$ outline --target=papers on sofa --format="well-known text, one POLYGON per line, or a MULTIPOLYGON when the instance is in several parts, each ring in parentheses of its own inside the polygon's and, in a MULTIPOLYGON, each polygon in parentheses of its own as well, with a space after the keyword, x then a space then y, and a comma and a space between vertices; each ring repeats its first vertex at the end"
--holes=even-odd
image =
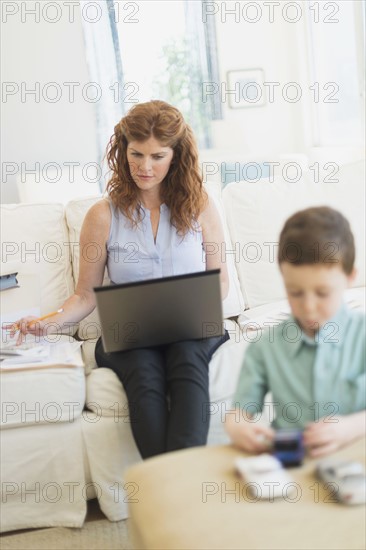
POLYGON ((8 368, 24 368, 40 366, 60 366, 64 365, 75 366, 84 366, 81 358, 80 349, 82 342, 76 341, 62 341, 50 343, 46 338, 39 339, 16 348, 14 341, 0 347, 0 369, 4 370, 8 368))
POLYGON ((40 362, 49 358, 49 347, 44 345, 36 344, 23 344, 19 346, 15 346, 12 341, 9 343, 0 345, 0 360, 2 365, 11 364, 33 362, 40 362))

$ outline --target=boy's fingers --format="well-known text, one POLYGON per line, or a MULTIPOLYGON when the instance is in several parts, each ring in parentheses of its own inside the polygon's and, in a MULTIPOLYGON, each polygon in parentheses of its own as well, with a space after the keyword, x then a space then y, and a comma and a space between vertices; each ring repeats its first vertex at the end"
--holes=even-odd
POLYGON ((275 433, 276 432, 269 427, 265 426, 257 426, 256 429, 256 439, 258 443, 260 443, 262 449, 268 449, 268 448, 272 443, 274 439, 275 433))
POLYGON ((316 457, 322 456, 331 452, 333 452, 337 449, 337 445, 333 442, 329 442, 329 443, 311 448, 309 452, 310 452, 310 456, 315 458, 316 457))
POLYGON ((333 437, 332 432, 327 426, 323 426, 319 425, 318 429, 312 431, 304 434, 303 440, 305 445, 319 444, 323 444, 331 441, 333 437))
POLYGON ((265 426, 261 425, 263 426, 258 426, 258 429, 260 429, 260 432, 264 434, 266 436, 271 439, 273 439, 275 435, 275 431, 271 428, 269 426, 265 426))
POLYGON ((304 444, 308 444, 322 437, 322 435, 324 432, 324 425, 316 423, 306 428, 305 429, 303 433, 303 438, 304 444))
POLYGON ((250 434, 250 437, 249 434, 247 438, 248 444, 248 450, 251 452, 259 453, 264 451, 268 449, 268 439, 267 439, 261 434, 255 432, 250 434))
POLYGON ((250 440, 252 441, 247 441, 247 442, 245 447, 247 452, 252 453, 257 453, 261 452, 262 448, 260 444, 256 441, 250 440))

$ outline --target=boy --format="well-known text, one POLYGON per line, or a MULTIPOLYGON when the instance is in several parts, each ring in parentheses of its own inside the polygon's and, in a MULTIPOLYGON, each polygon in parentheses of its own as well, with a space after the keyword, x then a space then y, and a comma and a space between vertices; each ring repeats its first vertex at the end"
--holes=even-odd
POLYGON ((262 410, 265 394, 270 390, 275 409, 273 428, 295 428, 303 430, 303 441, 311 456, 316 457, 330 452, 365 434, 366 413, 365 332, 365 314, 348 310, 342 300, 344 290, 350 286, 355 276, 354 262, 355 252, 353 236, 348 222, 339 212, 327 207, 314 207, 298 212, 288 219, 280 235, 278 259, 292 313, 290 319, 263 333, 258 341, 250 344, 246 353, 233 402, 234 411, 228 412, 226 419, 226 428, 234 444, 248 452, 265 452, 275 433, 273 429, 255 421, 252 414, 262 410))

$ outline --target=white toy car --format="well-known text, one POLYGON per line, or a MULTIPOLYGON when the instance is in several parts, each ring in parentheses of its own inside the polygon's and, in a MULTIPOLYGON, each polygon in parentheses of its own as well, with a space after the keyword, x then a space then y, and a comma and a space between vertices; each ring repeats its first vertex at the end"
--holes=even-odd
POLYGON ((336 498, 341 502, 349 505, 362 504, 366 502, 366 481, 365 470, 362 464, 358 462, 348 461, 338 459, 325 459, 317 463, 316 471, 317 477, 324 482, 332 484, 336 498))
POLYGON ((235 463, 235 467, 238 473, 248 485, 253 495, 257 498, 268 500, 272 500, 272 498, 285 497, 293 492, 295 486, 290 476, 282 466, 281 462, 276 458, 268 454, 263 454, 253 457, 236 459, 235 463))

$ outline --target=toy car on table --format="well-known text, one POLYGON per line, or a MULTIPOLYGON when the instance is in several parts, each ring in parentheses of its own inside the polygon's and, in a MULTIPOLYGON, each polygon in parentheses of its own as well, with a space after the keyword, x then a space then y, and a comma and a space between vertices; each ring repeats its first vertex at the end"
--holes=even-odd
POLYGON ((258 499, 273 500, 271 499, 282 497, 285 495, 290 494, 294 491, 294 486, 292 479, 276 458, 268 454, 262 454, 262 455, 244 458, 238 458, 235 462, 235 468, 241 478, 245 481, 253 495, 258 499))
POLYGON ((317 465, 316 472, 317 477, 326 483, 331 484, 333 493, 340 502, 350 505, 362 504, 366 502, 366 481, 365 470, 362 464, 357 462, 329 458, 321 460, 317 465))

